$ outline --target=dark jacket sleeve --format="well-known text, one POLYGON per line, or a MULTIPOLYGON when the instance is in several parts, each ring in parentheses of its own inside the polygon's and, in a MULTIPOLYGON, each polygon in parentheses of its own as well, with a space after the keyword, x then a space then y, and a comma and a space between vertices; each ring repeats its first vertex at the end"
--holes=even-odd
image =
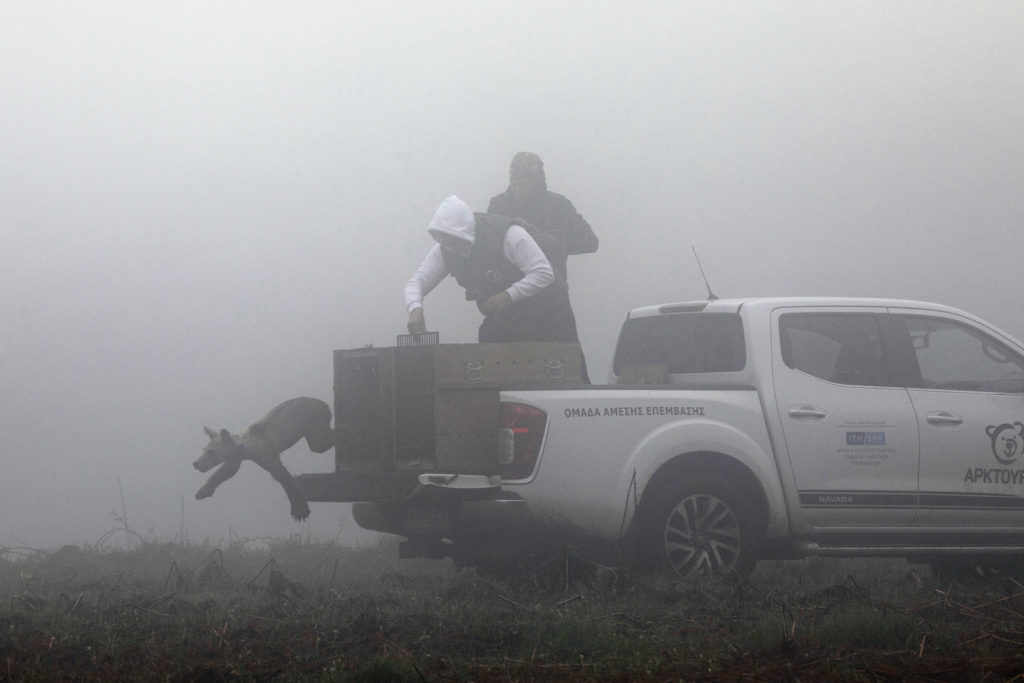
POLYGON ((534 216, 520 216, 514 207, 510 192, 507 191, 491 198, 488 208, 488 213, 506 215, 523 221, 530 233, 553 262, 564 265, 567 255, 591 253, 598 251, 599 241, 588 223, 576 209, 569 199, 562 195, 547 190, 544 202, 537 205, 534 216))
POLYGON ((507 211, 506 204, 508 203, 504 199, 504 194, 500 194, 491 198, 487 209, 487 213, 492 214, 499 214, 504 215, 507 211))
POLYGON ((550 193, 554 196, 557 208, 557 223, 563 232, 566 253, 570 255, 596 252, 599 245, 599 240, 588 223, 575 208, 569 199, 561 195, 550 193))

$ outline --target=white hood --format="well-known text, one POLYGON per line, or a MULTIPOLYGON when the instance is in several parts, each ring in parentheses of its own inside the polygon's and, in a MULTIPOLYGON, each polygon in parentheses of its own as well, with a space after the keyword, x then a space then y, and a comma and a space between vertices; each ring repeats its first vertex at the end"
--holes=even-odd
POLYGON ((435 240, 441 235, 448 235, 472 243, 475 238, 475 219, 472 211, 468 205, 456 196, 452 195, 444 200, 437 209, 428 227, 428 231, 435 240))

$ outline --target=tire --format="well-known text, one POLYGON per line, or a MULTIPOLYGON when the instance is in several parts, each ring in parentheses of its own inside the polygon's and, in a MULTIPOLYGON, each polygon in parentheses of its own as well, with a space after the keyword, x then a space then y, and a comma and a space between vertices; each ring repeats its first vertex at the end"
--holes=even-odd
POLYGON ((707 473, 698 473, 673 482, 653 492, 644 525, 641 549, 645 562, 656 570, 670 572, 685 578, 704 576, 718 577, 735 574, 746 575, 753 571, 757 561, 760 535, 756 516, 745 495, 735 486, 718 475, 707 473))

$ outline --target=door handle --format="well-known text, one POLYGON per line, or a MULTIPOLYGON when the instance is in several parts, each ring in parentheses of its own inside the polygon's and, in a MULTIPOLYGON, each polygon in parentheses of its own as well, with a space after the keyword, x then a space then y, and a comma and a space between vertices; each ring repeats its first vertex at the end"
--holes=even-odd
POLYGON ((824 410, 812 406, 804 405, 802 406, 790 407, 788 411, 789 417, 797 419, 824 419, 827 415, 824 410))
POLYGON ((926 414, 926 420, 929 424, 938 425, 959 425, 963 423, 963 418, 948 412, 943 411, 926 414))

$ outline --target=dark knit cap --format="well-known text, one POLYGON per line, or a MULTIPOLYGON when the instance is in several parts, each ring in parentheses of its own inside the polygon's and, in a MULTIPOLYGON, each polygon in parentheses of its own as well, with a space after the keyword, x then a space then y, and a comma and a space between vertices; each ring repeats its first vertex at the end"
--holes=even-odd
POLYGON ((530 152, 519 152, 514 157, 510 165, 510 178, 514 179, 518 177, 544 179, 543 162, 539 156, 530 152))

